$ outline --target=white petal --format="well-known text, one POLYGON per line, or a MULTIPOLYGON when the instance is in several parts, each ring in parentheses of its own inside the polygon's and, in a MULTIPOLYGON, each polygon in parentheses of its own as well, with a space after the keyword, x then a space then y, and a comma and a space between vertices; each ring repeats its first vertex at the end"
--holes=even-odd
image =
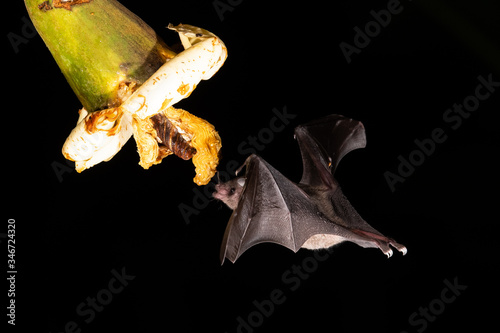
POLYGON ((170 28, 176 30, 190 42, 185 45, 192 44, 189 48, 180 53, 160 67, 157 72, 135 91, 130 98, 123 103, 122 107, 124 111, 129 112, 143 119, 147 118, 175 104, 181 100, 188 97, 201 80, 206 80, 212 77, 219 69, 223 64, 227 56, 227 51, 223 42, 216 36, 202 29, 187 25, 182 25, 170 28), (197 33, 197 31, 205 31, 205 33, 197 33), (191 35, 196 37, 189 38, 191 35))

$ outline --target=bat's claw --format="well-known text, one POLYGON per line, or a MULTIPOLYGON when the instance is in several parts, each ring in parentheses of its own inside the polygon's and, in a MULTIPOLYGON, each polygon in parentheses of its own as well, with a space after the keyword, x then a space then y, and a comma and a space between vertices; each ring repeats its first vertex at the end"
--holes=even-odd
POLYGON ((390 245, 396 249, 404 255, 406 255, 407 251, 407 249, 405 246, 398 243, 391 239, 386 243, 382 244, 381 245, 379 241, 379 247, 388 258, 389 258, 393 255, 393 251, 389 248, 389 244, 390 245))
POLYGON ((395 248, 404 255, 406 255, 408 251, 407 248, 403 245, 398 243, 391 239, 389 243, 389 244, 395 248))
POLYGON ((367 231, 358 229, 351 229, 351 231, 366 238, 370 239, 373 245, 376 245, 389 259, 393 255, 393 251, 390 246, 394 247, 396 249, 404 255, 407 253, 407 249, 404 245, 397 243, 394 239, 386 237, 380 234, 376 234, 372 232, 367 231))
POLYGON ((384 254, 389 258, 393 255, 393 251, 390 247, 389 244, 391 243, 383 241, 379 239, 373 239, 373 241, 384 254))
POLYGON ((385 255, 389 258, 393 255, 393 253, 392 249, 389 248, 389 244, 395 248, 404 255, 406 255, 407 251, 407 248, 404 246, 392 240, 391 240, 387 243, 380 244, 383 242, 377 242, 379 247, 385 255))

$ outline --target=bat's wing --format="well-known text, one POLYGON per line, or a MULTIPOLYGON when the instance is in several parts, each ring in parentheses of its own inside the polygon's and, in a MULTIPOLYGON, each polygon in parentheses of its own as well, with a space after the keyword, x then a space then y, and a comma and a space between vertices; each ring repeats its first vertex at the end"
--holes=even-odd
POLYGON ((330 115, 299 126, 295 130, 295 136, 299 145, 303 162, 303 173, 300 185, 310 196, 314 196, 317 201, 319 210, 330 220, 334 223, 342 226, 358 236, 356 237, 343 237, 364 247, 379 247, 389 258, 392 254, 391 245, 405 254, 406 248, 392 239, 385 236, 372 227, 365 221, 360 216, 345 197, 333 175, 341 159, 349 152, 355 149, 366 147, 366 139, 364 127, 361 122, 338 115, 330 115))
POLYGON ((254 245, 265 242, 277 243, 290 249, 295 252, 300 248, 307 239, 316 234, 333 234, 348 238, 357 237, 352 232, 341 226, 331 222, 319 212, 316 206, 305 192, 275 169, 260 157, 252 154, 246 161, 246 179, 241 198, 228 223, 223 239, 220 256, 221 264, 227 258, 234 263, 241 254, 254 245))
POLYGON ((337 184, 333 176, 337 166, 341 159, 349 152, 355 149, 366 147, 366 139, 364 127, 361 122, 338 115, 330 115, 299 126, 295 130, 295 137, 298 142, 302 156, 303 164, 303 174, 300 183, 306 185, 314 187, 323 187, 336 188, 337 184))

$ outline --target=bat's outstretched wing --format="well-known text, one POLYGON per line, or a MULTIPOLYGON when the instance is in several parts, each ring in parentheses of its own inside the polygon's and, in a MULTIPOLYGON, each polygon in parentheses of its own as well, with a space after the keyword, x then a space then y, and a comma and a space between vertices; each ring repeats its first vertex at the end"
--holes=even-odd
POLYGON ((333 115, 327 116, 296 127, 295 132, 295 137, 298 142, 302 156, 303 166, 303 174, 300 183, 309 186, 319 188, 326 186, 330 188, 336 188, 337 184, 333 176, 337 166, 341 159, 349 152, 355 149, 366 147, 366 139, 364 127, 361 122, 338 115, 333 115))
POLYGON ((295 252, 302 246, 307 239, 316 234, 333 234, 348 238, 356 238, 357 236, 347 229, 330 221, 322 215, 306 193, 295 184, 289 180, 260 157, 256 155, 250 155, 246 161, 246 180, 241 198, 228 223, 223 239, 220 256, 221 264, 227 258, 234 263, 241 254, 254 245, 265 242, 277 243, 290 249, 295 252))

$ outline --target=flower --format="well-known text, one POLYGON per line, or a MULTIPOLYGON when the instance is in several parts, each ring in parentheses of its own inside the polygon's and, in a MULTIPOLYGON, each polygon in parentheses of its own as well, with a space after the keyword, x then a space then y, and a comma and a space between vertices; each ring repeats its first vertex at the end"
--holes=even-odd
POLYGON ((146 169, 161 162, 164 157, 174 154, 184 159, 191 158, 196 168, 194 180, 198 185, 207 184, 215 173, 218 163, 221 140, 214 127, 210 123, 187 112, 173 107, 179 101, 188 97, 201 81, 210 79, 223 64, 227 56, 227 50, 224 44, 217 36, 206 30, 194 26, 183 24, 167 27, 179 34, 184 50, 177 54, 168 48, 149 26, 115 0, 53 0, 52 5, 47 1, 25 0, 30 17, 83 106, 79 113, 77 124, 64 143, 62 151, 66 158, 75 162, 76 171, 81 172, 103 161, 109 161, 133 135, 137 145, 140 158, 139 164, 146 169))

